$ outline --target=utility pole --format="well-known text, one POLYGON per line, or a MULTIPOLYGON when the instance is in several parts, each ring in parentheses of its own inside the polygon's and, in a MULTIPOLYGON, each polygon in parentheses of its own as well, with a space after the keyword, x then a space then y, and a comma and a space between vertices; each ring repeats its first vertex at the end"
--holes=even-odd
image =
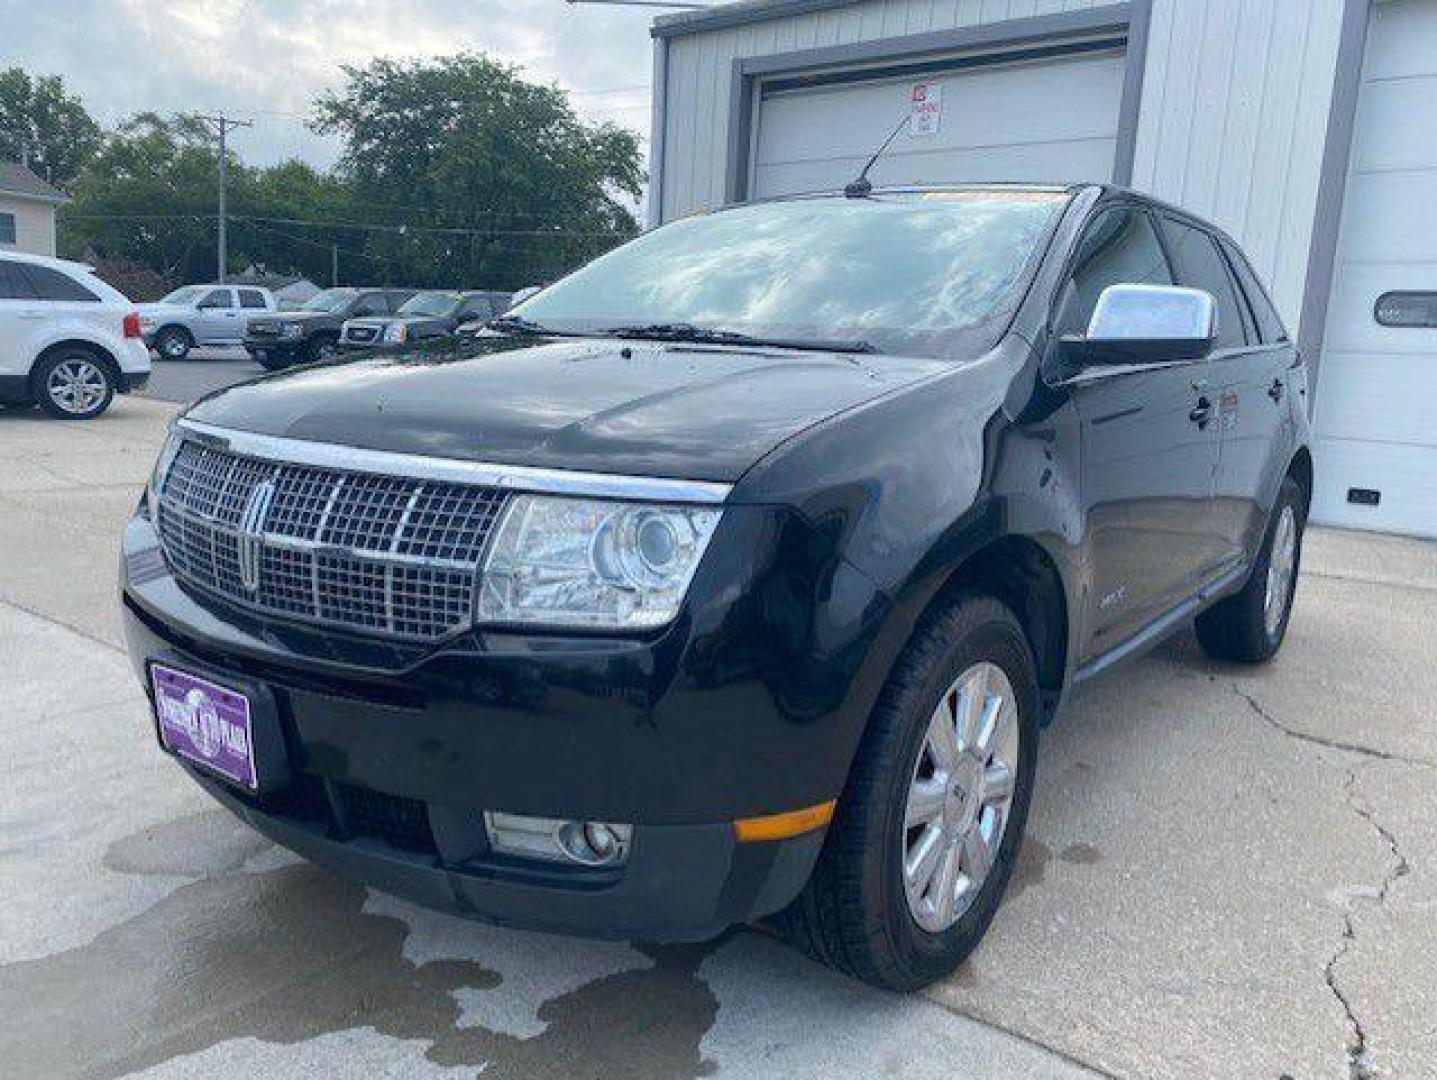
POLYGON ((199 115, 195 118, 214 125, 218 131, 219 149, 218 172, 219 189, 218 196, 217 281, 223 285, 227 272, 227 213, 226 196, 227 174, 227 134, 230 129, 254 126, 251 121, 232 120, 222 114, 217 116, 199 115))
POLYGON ((332 287, 339 287, 339 249, 337 244, 331 246, 331 281, 332 287))

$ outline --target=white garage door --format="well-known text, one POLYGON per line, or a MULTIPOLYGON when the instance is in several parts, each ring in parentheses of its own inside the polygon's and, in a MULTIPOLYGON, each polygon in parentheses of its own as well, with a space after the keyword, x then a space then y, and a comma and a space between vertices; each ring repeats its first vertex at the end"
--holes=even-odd
POLYGON ((1359 99, 1350 170, 1315 410, 1317 477, 1314 518, 1328 523, 1437 537, 1437 0, 1395 0, 1374 5, 1359 99))
POLYGON ((1113 173, 1124 61, 1120 51, 974 67, 864 81, 842 81, 787 89, 782 82, 760 89, 749 192, 758 197, 842 188, 912 109, 912 89, 921 81, 930 101, 927 135, 905 130, 870 174, 875 184, 1011 181, 1108 181, 1113 173))

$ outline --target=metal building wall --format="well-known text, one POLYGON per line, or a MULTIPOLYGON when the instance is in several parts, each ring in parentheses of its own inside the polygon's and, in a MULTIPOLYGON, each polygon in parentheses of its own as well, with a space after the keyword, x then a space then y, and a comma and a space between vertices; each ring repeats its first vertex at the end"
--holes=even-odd
MULTIPOLYGON (((1212 218, 1240 239, 1267 280, 1290 326, 1296 328, 1302 303, 1345 0, 1153 0, 1134 165, 1133 185, 1212 218)), ((666 52, 667 95, 663 103, 661 215, 665 219, 723 203, 733 60, 965 27, 1103 6, 1106 0, 864 0, 825 10, 670 38, 666 52)))

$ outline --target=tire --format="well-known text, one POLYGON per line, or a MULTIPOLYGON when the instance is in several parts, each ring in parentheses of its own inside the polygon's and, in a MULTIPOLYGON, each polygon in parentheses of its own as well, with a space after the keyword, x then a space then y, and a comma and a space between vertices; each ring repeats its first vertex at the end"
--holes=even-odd
POLYGON ((154 349, 164 360, 181 361, 186 360, 194 345, 194 340, 188 331, 181 327, 168 326, 160 330, 154 339, 154 349))
MULTIPOLYGON (((876 986, 901 992, 918 989, 953 972, 979 943, 996 912, 1012 872, 1032 796, 1037 759, 1039 698, 1034 659, 1019 623, 1007 606, 988 596, 965 591, 919 629, 899 659, 871 717, 813 875, 798 898, 774 920, 788 939, 819 961, 876 986), (990 702, 1003 684, 994 671, 1000 673, 1009 699, 994 743, 1014 742, 1006 752, 1012 796, 1000 823, 992 824, 987 847, 992 867, 969 888, 951 923, 922 895, 910 900, 905 860, 923 864, 913 853, 930 848, 930 830, 939 828, 941 851, 930 887, 937 897, 946 867, 946 852, 968 849, 949 845, 948 822, 969 820, 976 807, 987 815, 983 784, 994 771, 962 752, 947 779, 939 776, 930 733, 945 715, 943 703, 990 702), (919 784, 944 793, 942 816, 910 827, 904 819, 919 784), (962 690, 954 682, 973 671, 982 672, 985 694, 976 694, 978 675, 962 690)), ((974 864, 963 862, 960 883, 974 864)))
POLYGON ((1305 496, 1299 485, 1289 477, 1283 482, 1259 556, 1244 590, 1223 600, 1199 615, 1196 621, 1197 636, 1205 652, 1213 659, 1253 664, 1267 662, 1279 651, 1288 628, 1300 565, 1302 542, 1305 525, 1305 496))
POLYGON ((77 346, 59 348, 44 356, 35 367, 31 376, 31 391, 34 399, 47 414, 58 419, 75 420, 93 419, 108 410, 116 391, 116 376, 114 366, 95 351, 77 346))
POLYGON ((289 366, 288 355, 278 354, 273 350, 268 350, 261 356, 254 356, 255 360, 266 370, 272 372, 280 371, 289 366))

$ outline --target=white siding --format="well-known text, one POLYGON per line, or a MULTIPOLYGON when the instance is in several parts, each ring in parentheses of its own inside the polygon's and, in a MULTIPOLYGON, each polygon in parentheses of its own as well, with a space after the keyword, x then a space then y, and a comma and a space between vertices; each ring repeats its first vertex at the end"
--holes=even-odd
MULTIPOLYGON (((1301 308, 1341 26, 1343 0, 1154 0, 1134 166, 1134 186, 1203 214, 1232 232, 1250 253, 1294 333, 1301 308)), ((732 60, 1104 6, 1102 0, 867 0, 833 10, 671 39, 662 209, 665 219, 724 202, 732 60)))
POLYGON ((1133 186, 1198 213, 1230 231, 1249 254, 1294 334, 1302 305, 1342 19, 1343 0, 1156 0, 1153 9, 1134 166, 1133 186))
POLYGON ((15 219, 16 240, 15 244, 0 244, 0 250, 16 250, 27 253, 51 256, 55 255, 55 211, 54 204, 0 194, 0 212, 13 215, 15 219))

